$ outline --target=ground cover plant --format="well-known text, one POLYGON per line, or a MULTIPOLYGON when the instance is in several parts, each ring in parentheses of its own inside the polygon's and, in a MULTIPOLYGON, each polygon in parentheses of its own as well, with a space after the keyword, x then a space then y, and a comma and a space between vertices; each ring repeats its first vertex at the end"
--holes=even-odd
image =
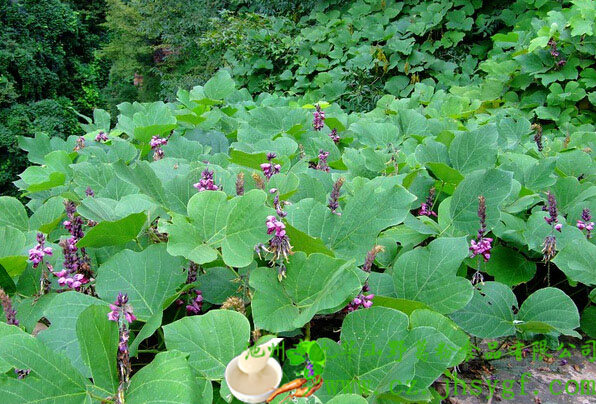
MULTIPOLYGON (((285 381, 307 374, 314 368, 326 382, 309 402, 338 403, 421 401, 439 402, 432 382, 465 360, 479 340, 514 337, 527 342, 543 337, 554 348, 562 336, 596 336, 593 214, 596 210, 593 107, 594 71, 593 3, 577 1, 546 12, 541 1, 508 33, 491 36, 495 46, 473 83, 450 84, 448 89, 424 80, 405 85, 409 91, 382 95, 369 110, 355 110, 321 88, 303 97, 286 97, 277 93, 253 94, 223 69, 202 86, 178 91, 175 102, 119 103, 117 117, 99 108, 83 127, 85 136, 19 138, 30 163, 15 182, 24 202, 9 196, 0 197, 0 296, 6 323, 0 323, 0 391, 12 403, 45 402, 212 403, 234 402, 223 378, 226 364, 251 344, 270 335, 283 336, 295 352, 282 360, 285 381), (304 352, 325 352, 324 359, 307 361, 304 352), (301 351, 300 338, 317 344, 301 351)), ((358 2, 363 10, 379 8, 374 2, 358 2)))

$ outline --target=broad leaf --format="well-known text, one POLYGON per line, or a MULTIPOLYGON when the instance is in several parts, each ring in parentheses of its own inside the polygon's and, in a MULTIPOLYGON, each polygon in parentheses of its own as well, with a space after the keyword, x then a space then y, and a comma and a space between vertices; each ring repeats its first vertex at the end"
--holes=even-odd
POLYGON ((204 377, 211 380, 219 380, 223 378, 225 368, 229 362, 247 348, 250 335, 250 325, 245 316, 234 311, 222 310, 213 310, 203 315, 186 317, 163 327, 166 345, 169 350, 177 350, 190 354, 189 359, 190 364, 204 377))
POLYGON ((417 248, 400 256, 393 267, 393 277, 397 297, 412 300, 423 302, 431 308, 443 314, 455 311, 465 306, 472 297, 472 287, 469 281, 455 275, 462 261, 469 255, 468 245, 465 238, 439 238, 430 243, 427 247, 417 248))
POLYGON ((194 376, 186 355, 178 351, 160 352, 151 363, 138 371, 132 378, 125 397, 126 403, 135 404, 167 403, 176 404, 206 404, 211 402, 211 398, 202 394, 206 390, 212 394, 211 388, 205 389, 205 384, 212 384, 208 381, 198 379, 194 376))
POLYGON ((96 280, 96 291, 101 298, 109 302, 114 301, 119 292, 128 294, 129 302, 132 306, 136 317, 143 321, 147 320, 158 311, 162 311, 165 300, 175 294, 176 290, 185 280, 186 276, 183 270, 184 260, 178 257, 173 257, 167 253, 165 244, 155 244, 140 252, 125 250, 121 251, 100 266, 96 280))
POLYGON ((496 282, 486 282, 482 285, 478 285, 474 291, 474 295, 467 306, 458 311, 451 314, 450 317, 454 321, 467 332, 479 338, 495 338, 512 335, 515 333, 513 308, 517 309, 517 299, 509 287, 503 284, 496 282))
POLYGON ((112 393, 116 392, 118 385, 118 380, 116 364, 116 359, 119 339, 118 332, 118 327, 115 322, 108 320, 107 314, 110 310, 107 306, 92 305, 80 313, 76 326, 76 332, 81 350, 82 357, 84 362, 91 370, 91 377, 95 385, 112 393))
POLYGON ((286 331, 301 327, 312 319, 314 315, 326 309, 331 309, 337 307, 356 294, 361 287, 357 271, 361 271, 350 263, 318 253, 308 256, 302 251, 292 256, 287 265, 287 277, 281 283, 277 279, 277 270, 269 268, 259 268, 251 272, 249 285, 255 289, 255 293, 252 304, 255 326, 264 329, 275 332, 286 331))

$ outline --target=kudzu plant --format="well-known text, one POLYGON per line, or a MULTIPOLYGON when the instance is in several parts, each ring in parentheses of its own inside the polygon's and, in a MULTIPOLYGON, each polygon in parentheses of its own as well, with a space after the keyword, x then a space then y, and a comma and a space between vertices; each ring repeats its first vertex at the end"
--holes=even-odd
MULTIPOLYGON (((467 102, 456 92, 427 92, 423 86, 414 86, 410 98, 382 97, 371 111, 346 112, 338 104, 265 94, 253 97, 222 69, 203 86, 179 91, 175 103, 120 103, 114 126, 108 112, 99 109, 84 127, 87 135, 64 140, 40 134, 19 140, 31 163, 16 182, 26 204, 13 197, 0 197, 0 298, 6 319, 0 326, 0 390, 10 403, 44 402, 209 403, 234 401, 223 379, 226 364, 262 336, 273 334, 284 337, 293 356, 283 366, 287 380, 316 371, 327 383, 314 394, 321 403, 355 400, 412 399, 406 386, 417 385, 417 401, 431 400, 435 379, 465 360, 471 337, 532 339, 544 334, 552 344, 562 335, 579 337, 580 313, 567 293, 573 286, 587 293, 595 283, 592 210, 596 209, 596 170, 592 153, 594 127, 587 116, 568 114, 568 134, 550 125, 538 138, 533 113, 479 101, 467 102), (512 288, 526 284, 531 293, 520 302, 512 288), (341 322, 339 336, 325 330, 325 323, 341 322)), ((588 306, 581 319, 584 332, 594 334, 594 306, 588 306)))

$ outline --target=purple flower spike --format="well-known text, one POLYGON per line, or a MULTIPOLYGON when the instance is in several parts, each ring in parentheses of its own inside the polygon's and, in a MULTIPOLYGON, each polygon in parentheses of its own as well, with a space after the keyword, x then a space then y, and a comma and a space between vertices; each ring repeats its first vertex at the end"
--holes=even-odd
POLYGON ((433 187, 429 189, 429 194, 424 202, 421 203, 421 206, 418 212, 419 216, 437 216, 437 215, 433 210, 432 212, 432 207, 434 203, 435 193, 435 188, 433 187))
POLYGON ((19 322, 16 318, 16 312, 13 307, 12 302, 10 298, 2 288, 0 288, 0 303, 2 306, 6 319, 7 324, 12 325, 18 326, 19 322))
POLYGON ((136 320, 136 318, 133 313, 133 309, 131 305, 128 304, 128 298, 127 294, 123 294, 120 292, 115 300, 114 304, 110 304, 111 311, 108 314, 108 319, 111 321, 119 321, 123 317, 127 323, 131 323, 136 320))
POLYGON ((337 129, 334 128, 329 134, 329 136, 331 139, 335 144, 339 143, 341 139, 339 135, 337 133, 337 129))
POLYGON ((330 153, 320 149, 318 157, 318 162, 315 169, 327 172, 331 171, 330 170, 329 165, 328 167, 327 159, 330 153))
POLYGON ((266 157, 268 161, 271 161, 277 157, 277 154, 272 152, 270 152, 266 154, 266 157))
POLYGON ((558 221, 558 216, 557 203, 555 198, 553 194, 549 191, 548 190, 547 196, 548 206, 548 210, 549 216, 545 217, 545 221, 549 224, 557 223, 558 221))
POLYGON ((325 114, 323 110, 321 108, 319 104, 315 104, 315 110, 313 113, 313 126, 316 131, 320 131, 324 126, 325 114))
POLYGON ((331 212, 341 216, 341 212, 336 212, 339 207, 339 202, 338 202, 340 195, 340 190, 343 185, 344 181, 344 179, 340 177, 334 184, 331 192, 328 205, 327 205, 331 212))
POLYGON ((86 196, 93 197, 95 196, 94 191, 91 189, 92 188, 88 186, 85 192, 86 196))
POLYGON ((477 234, 476 240, 471 240, 471 245, 469 249, 471 253, 470 257, 472 258, 478 255, 482 256, 486 263, 490 258, 490 252, 492 248, 492 244, 493 238, 485 237, 486 229, 486 202, 484 196, 479 196, 478 216, 480 220, 480 228, 477 234))
POLYGON ((193 187, 197 189, 199 192, 206 191, 215 191, 219 190, 219 186, 215 185, 213 178, 214 172, 210 171, 206 168, 202 173, 202 179, 197 183, 193 184, 193 187))
POLYGON ((582 212, 582 219, 577 221, 577 227, 581 230, 586 230, 586 235, 588 239, 591 238, 591 232, 594 228, 594 222, 591 221, 591 214, 589 209, 588 208, 584 208, 582 212))

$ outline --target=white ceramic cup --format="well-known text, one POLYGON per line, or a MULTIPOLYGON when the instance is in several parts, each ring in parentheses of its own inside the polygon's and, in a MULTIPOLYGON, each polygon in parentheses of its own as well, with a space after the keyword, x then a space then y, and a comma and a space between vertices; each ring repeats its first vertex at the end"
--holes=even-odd
POLYGON ((263 403, 280 384, 283 374, 282 369, 278 361, 273 358, 269 358, 266 365, 274 370, 277 379, 271 384, 276 386, 263 394, 253 395, 245 394, 234 389, 233 384, 234 382, 229 380, 231 369, 238 367, 238 360, 240 356, 236 356, 227 366, 225 372, 225 380, 233 396, 245 403, 256 404, 263 403))

